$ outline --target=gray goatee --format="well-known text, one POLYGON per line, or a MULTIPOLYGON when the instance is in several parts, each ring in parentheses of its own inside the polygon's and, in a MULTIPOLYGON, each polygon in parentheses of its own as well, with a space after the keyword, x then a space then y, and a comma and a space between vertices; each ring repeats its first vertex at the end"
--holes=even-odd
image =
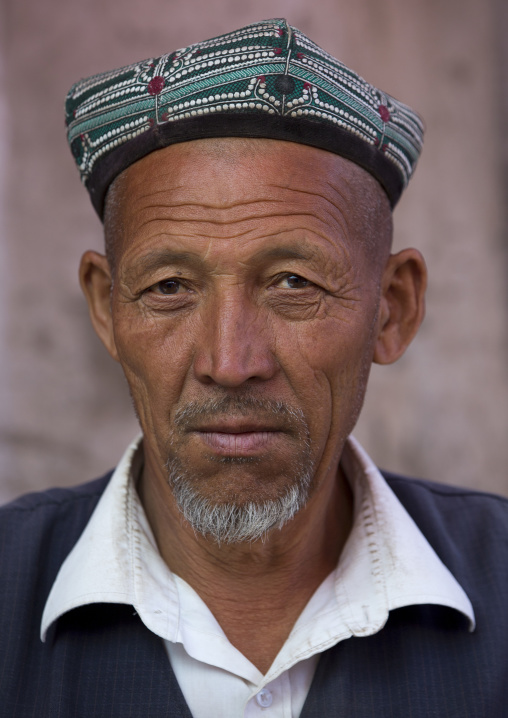
MULTIPOLYGON (((195 475, 185 466, 180 458, 174 454, 167 461, 168 480, 180 511, 195 531, 221 544, 229 544, 255 541, 264 538, 269 530, 281 527, 293 518, 307 501, 314 471, 310 450, 309 431, 302 412, 282 402, 248 397, 226 397, 188 404, 175 414, 175 426, 179 429, 185 429, 198 419, 229 415, 252 415, 256 412, 280 421, 296 439, 297 448, 285 473, 287 486, 283 494, 274 499, 257 502, 253 500, 242 504, 214 502, 211 498, 202 496, 196 486, 195 475)), ((256 458, 240 457, 226 457, 218 463, 229 464, 256 463, 256 458)))

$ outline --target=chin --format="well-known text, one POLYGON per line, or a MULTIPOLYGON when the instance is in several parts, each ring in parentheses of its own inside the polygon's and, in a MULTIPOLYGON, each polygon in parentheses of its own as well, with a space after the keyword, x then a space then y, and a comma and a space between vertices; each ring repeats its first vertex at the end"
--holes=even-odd
POLYGON ((191 470, 177 458, 170 459, 166 464, 168 481, 179 510, 195 532, 219 544, 233 544, 263 540, 270 531, 279 529, 290 521, 306 503, 310 493, 314 473, 311 461, 300 463, 299 470, 288 474, 287 470, 277 481, 275 475, 269 476, 264 469, 259 479, 259 462, 249 457, 223 457, 217 462, 222 469, 217 477, 206 479, 191 470), (254 469, 258 479, 253 481, 252 471, 246 471, 250 476, 245 477, 245 469, 254 469))

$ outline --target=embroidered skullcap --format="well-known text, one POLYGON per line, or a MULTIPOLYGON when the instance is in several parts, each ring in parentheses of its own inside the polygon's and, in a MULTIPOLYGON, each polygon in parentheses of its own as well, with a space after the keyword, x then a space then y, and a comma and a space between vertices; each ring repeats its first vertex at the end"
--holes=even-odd
POLYGON ((225 137, 269 138, 297 142, 330 151, 355 162, 373 175, 384 188, 393 208, 409 180, 422 147, 423 125, 418 115, 405 105, 369 84, 282 19, 272 19, 145 61, 79 81, 71 89, 66 100, 66 118, 69 142, 83 181, 88 190, 97 213, 102 217, 107 189, 118 174, 145 155, 169 145, 202 138, 225 137))

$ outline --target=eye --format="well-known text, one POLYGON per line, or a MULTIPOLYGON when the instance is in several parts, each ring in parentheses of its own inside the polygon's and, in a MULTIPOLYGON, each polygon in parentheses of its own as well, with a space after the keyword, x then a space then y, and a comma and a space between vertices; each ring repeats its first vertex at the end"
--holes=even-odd
POLYGON ((295 274, 290 274, 282 278, 279 283, 281 286, 286 287, 292 289, 302 289, 308 287, 311 283, 310 281, 299 275, 295 274))
POLYGON ((156 293, 166 295, 173 295, 179 293, 183 287, 181 282, 177 279, 173 278, 169 278, 161 281, 151 286, 148 290, 156 293))

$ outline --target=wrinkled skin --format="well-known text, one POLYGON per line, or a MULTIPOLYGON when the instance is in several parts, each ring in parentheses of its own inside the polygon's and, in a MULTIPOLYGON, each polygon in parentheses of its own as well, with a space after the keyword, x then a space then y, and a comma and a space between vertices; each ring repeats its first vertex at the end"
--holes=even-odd
MULTIPOLYGON (((228 610, 207 593, 203 576, 213 585, 211 564, 243 565, 247 554, 266 567, 294 566, 297 578, 288 567, 295 615, 336 562, 351 526, 351 495, 338 467, 344 441, 355 425, 362 404, 371 362, 394 362, 408 346, 422 319, 426 268, 415 249, 389 256, 385 193, 368 174, 346 160, 315 148, 269 140, 242 141, 231 139, 218 144, 208 140, 180 144, 153 153, 129 168, 122 177, 115 208, 114 273, 105 257, 89 251, 82 260, 81 279, 96 330, 110 352, 123 366, 144 434, 145 468, 139 490, 165 560, 204 596, 232 640, 247 655, 254 643, 228 620, 228 610), (312 480, 308 504, 281 530, 272 531, 259 547, 214 547, 182 522, 167 482, 166 462, 176 457, 194 479, 197 490, 213 502, 263 502, 283 494, 303 460, 311 466, 312 480), (227 411, 200 413, 183 427, 174 423, 178 412, 216 399, 233 402, 227 411), (304 423, 262 408, 241 411, 237 402, 246 397, 283 404, 304 423), (357 211, 367 195, 380 209, 367 229, 357 211), (182 566, 175 550, 177 535, 194 559, 182 566), (375 232, 379 221, 379 249, 374 252, 362 233, 375 232)), ((253 648, 251 660, 270 665, 270 656, 253 648)), ((291 602, 285 596, 285 614, 292 626, 291 602)), ((276 597, 285 594, 280 585, 276 597)))

